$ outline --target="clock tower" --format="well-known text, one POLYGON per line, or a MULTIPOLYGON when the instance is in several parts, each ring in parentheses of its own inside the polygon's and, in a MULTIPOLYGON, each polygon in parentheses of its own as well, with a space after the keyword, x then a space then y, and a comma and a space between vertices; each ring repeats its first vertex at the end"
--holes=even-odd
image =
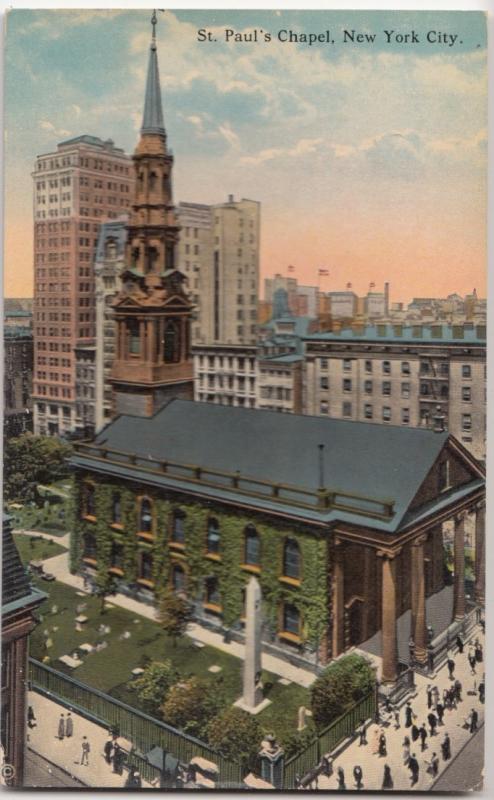
POLYGON ((179 231, 172 198, 172 178, 173 156, 168 149, 163 117, 155 34, 156 16, 154 11, 152 19, 152 32, 141 135, 133 156, 136 179, 135 195, 129 218, 124 268, 121 274, 122 288, 112 304, 116 328, 116 350, 110 381, 113 387, 113 409, 115 414, 123 413, 149 417, 171 398, 193 399, 193 368, 190 353, 190 327, 193 308, 184 289, 185 276, 180 272, 175 262, 179 231))

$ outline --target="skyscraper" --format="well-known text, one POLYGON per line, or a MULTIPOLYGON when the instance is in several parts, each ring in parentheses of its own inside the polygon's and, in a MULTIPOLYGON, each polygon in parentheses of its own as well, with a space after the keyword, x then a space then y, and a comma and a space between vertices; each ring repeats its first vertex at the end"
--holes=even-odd
POLYGON ((174 267, 179 235, 179 227, 172 201, 172 177, 173 157, 168 148, 163 116, 155 35, 156 15, 152 16, 153 33, 150 50, 141 136, 133 156, 136 179, 136 187, 128 224, 125 251, 125 266, 121 276, 122 288, 112 304, 116 326, 116 352, 110 380, 113 386, 113 412, 149 416, 172 397, 193 399, 193 372, 190 354, 190 327, 193 308, 184 290, 185 275, 174 267))
POLYGON ((95 337, 94 282, 93 260, 101 222, 128 211, 134 180, 129 157, 110 140, 104 141, 97 137, 83 135, 58 143, 57 150, 37 157, 34 174, 34 383, 33 392, 35 433, 65 435, 76 428, 75 348, 88 343, 95 337))

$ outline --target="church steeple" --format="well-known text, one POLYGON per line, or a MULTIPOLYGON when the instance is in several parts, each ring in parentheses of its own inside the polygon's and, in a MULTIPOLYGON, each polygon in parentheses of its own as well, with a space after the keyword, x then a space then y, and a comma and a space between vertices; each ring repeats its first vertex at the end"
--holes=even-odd
POLYGON ((166 136, 163 114, 156 43, 156 26, 157 22, 156 11, 154 11, 151 21, 152 27, 152 37, 149 57, 143 118, 141 130, 141 134, 155 134, 166 136))
POLYGON ((128 223, 124 270, 121 275, 122 289, 112 304, 116 326, 117 352, 112 369, 114 411, 149 416, 172 397, 193 398, 192 363, 190 352, 190 324, 193 308, 184 289, 185 276, 177 269, 175 260, 180 228, 177 221, 172 196, 172 178, 173 156, 167 149, 162 107, 155 34, 156 12, 151 19, 153 31, 150 51, 143 119, 140 138, 133 156, 136 185, 128 223))

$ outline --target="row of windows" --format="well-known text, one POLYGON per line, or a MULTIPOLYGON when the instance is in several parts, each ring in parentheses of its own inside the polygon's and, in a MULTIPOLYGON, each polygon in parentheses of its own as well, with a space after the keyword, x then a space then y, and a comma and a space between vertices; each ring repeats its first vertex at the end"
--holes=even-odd
MULTIPOLYGON (((248 566, 261 568, 261 539, 254 525, 247 525, 244 532, 244 540, 243 563, 248 566)), ((301 579, 301 559, 299 546, 296 540, 288 538, 284 540, 283 553, 283 574, 287 577, 294 579, 301 579)), ((138 533, 154 535, 155 522, 154 517, 153 504, 150 498, 144 497, 139 500, 138 517, 138 533)), ((170 530, 170 542, 185 548, 186 533, 185 528, 187 515, 184 511, 176 509, 172 514, 170 530)), ((206 552, 211 555, 221 556, 221 533, 218 521, 215 517, 209 517, 205 537, 206 552)), ((86 483, 84 487, 82 512, 84 517, 96 518, 95 489, 94 484, 86 483)), ((121 495, 116 492, 112 494, 111 511, 111 524, 122 526, 122 514, 121 495)))
MULTIPOLYGON (((443 376, 449 375, 449 365, 446 361, 439 364, 433 364, 425 361, 420 363, 420 370, 421 374, 437 373, 443 376)), ((352 371, 352 364, 356 363, 356 359, 346 358, 342 360, 343 371, 352 371)), ((379 362, 368 359, 364 363, 364 368, 366 373, 372 373, 375 365, 377 366, 379 362)), ((410 362, 402 360, 400 368, 402 375, 411 375, 410 362)), ((471 365, 462 363, 461 368, 462 378, 471 378, 471 365)), ((381 362, 381 369, 384 374, 391 374, 391 361, 386 360, 381 362)), ((321 358, 319 362, 321 370, 327 370, 329 366, 329 359, 325 358, 321 358)))

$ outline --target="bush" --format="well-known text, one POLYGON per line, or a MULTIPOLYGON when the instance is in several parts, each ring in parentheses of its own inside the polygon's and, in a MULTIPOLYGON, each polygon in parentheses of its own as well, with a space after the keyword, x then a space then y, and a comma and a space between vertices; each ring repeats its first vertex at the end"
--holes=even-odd
POLYGON ((288 759, 305 749, 314 739, 316 736, 316 731, 313 724, 309 723, 307 727, 301 731, 295 731, 287 736, 287 738, 281 743, 285 752, 285 758, 288 759))
POLYGON ((151 702, 158 707, 163 703, 170 688, 176 681, 178 676, 170 661, 167 660, 162 662, 153 661, 144 667, 144 672, 137 678, 133 681, 131 685, 136 691, 140 700, 144 702, 151 702))
POLYGON ((166 722, 188 733, 201 738, 206 735, 206 728, 209 721, 219 713, 226 703, 225 699, 219 691, 219 687, 210 682, 194 677, 178 683, 171 688, 161 709, 166 722))
POLYGON ((211 720, 206 731, 209 744, 220 752, 226 757, 241 763, 246 769, 255 762, 263 737, 261 728, 256 718, 243 710, 234 707, 230 707, 211 720))
POLYGON ((311 691, 311 706, 315 723, 318 728, 326 727, 350 707, 369 693, 375 686, 375 673, 370 663, 364 658, 356 654, 350 654, 331 664, 318 678, 313 685, 311 691))
POLYGON ((165 632, 172 638, 173 646, 176 646, 177 639, 184 634, 188 624, 192 618, 192 610, 188 601, 184 598, 168 590, 161 599, 157 615, 159 623, 165 632))

